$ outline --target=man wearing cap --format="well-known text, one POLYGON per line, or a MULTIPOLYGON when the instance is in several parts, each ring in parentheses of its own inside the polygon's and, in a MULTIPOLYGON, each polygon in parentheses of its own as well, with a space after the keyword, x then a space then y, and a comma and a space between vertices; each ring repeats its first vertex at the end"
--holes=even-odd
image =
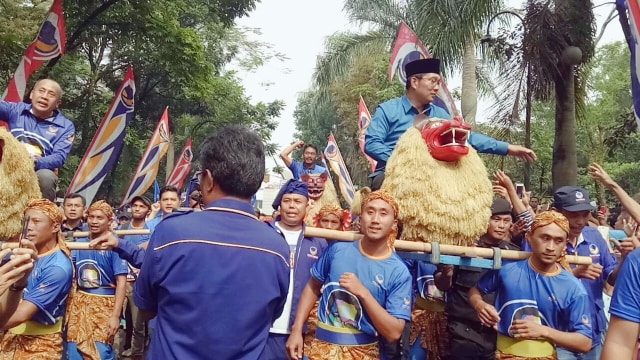
POLYGON ((610 251, 607 244, 596 228, 586 226, 590 212, 596 209, 591 205, 588 190, 575 186, 562 186, 555 191, 553 207, 568 219, 570 227, 566 251, 568 255, 590 256, 593 263, 589 265, 573 266, 573 274, 580 279, 586 289, 589 296, 590 309, 592 321, 592 346, 591 351, 584 353, 575 353, 562 348, 557 348, 558 360, 578 359, 583 360, 599 360, 602 347, 601 342, 603 334, 606 329, 606 321, 602 294, 605 281, 614 286, 620 264, 610 251))
POLYGON ((305 236, 304 231, 305 226, 304 221, 308 204, 308 188, 306 183, 291 179, 281 188, 272 205, 275 211, 280 209, 280 213, 274 220, 273 224, 284 236, 290 249, 290 281, 287 298, 284 309, 280 317, 276 319, 271 328, 263 360, 277 360, 286 358, 286 351, 285 344, 290 333, 296 312, 297 305, 303 289, 311 277, 310 269, 328 246, 325 239, 305 236))
MULTIPOLYGON (((145 340, 146 324, 133 300, 133 285, 140 271, 129 263, 128 267, 126 299, 125 319, 127 322, 125 337, 119 339, 119 343, 124 345, 129 336, 131 340, 131 347, 122 353, 122 357, 142 357, 144 349, 145 340)), ((134 246, 139 246, 148 241, 155 227, 145 220, 151 209, 151 201, 147 198, 143 196, 135 196, 131 202, 131 221, 118 227, 121 230, 149 230, 149 234, 133 235, 125 235, 121 236, 122 242, 134 246)), ((123 332, 118 333, 123 335, 123 332)))
MULTIPOLYGON (((482 326, 479 318, 469 302, 468 292, 489 269, 464 266, 440 266, 434 274, 435 285, 441 290, 447 292, 445 307, 447 315, 447 334, 449 338, 449 351, 452 359, 489 360, 494 358, 496 338, 496 332, 493 328, 482 326)), ((495 198, 491 206, 491 214, 486 233, 482 235, 475 245, 479 247, 490 248, 497 247, 501 249, 512 250, 520 250, 517 246, 505 240, 508 235, 512 220, 512 206, 508 201, 502 198, 495 198)), ((495 297, 495 293, 489 293, 482 296, 485 302, 493 304, 495 297)), ((525 212, 524 205, 519 209, 525 212)))
MULTIPOLYGON (((365 134, 365 152, 377 162, 376 170, 370 175, 372 181, 371 186, 373 190, 379 189, 384 179, 384 172, 386 164, 399 138, 413 123, 414 117, 422 113, 430 117, 446 119, 451 119, 451 115, 443 108, 433 104, 441 81, 439 59, 422 59, 408 63, 405 68, 407 81, 406 86, 406 94, 401 97, 392 99, 378 105, 365 134)), ((522 146, 509 144, 475 132, 471 132, 468 138, 468 143, 480 153, 488 153, 502 155, 512 155, 521 157, 527 161, 535 160, 535 155, 533 151, 522 146)))

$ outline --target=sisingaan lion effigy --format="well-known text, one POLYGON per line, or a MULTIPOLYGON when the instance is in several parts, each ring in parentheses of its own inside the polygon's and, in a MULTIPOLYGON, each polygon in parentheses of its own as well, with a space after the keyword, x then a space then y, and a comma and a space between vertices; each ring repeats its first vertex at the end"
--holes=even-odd
POLYGON ((19 234, 21 227, 23 213, 30 199, 36 199, 41 197, 33 162, 24 146, 15 139, 5 128, 0 126, 0 220, 0 240, 6 240, 19 234))
MULTIPOLYGON (((427 117, 421 113, 414 120, 414 126, 409 128, 400 138, 386 165, 385 179, 381 187, 390 192, 399 204, 399 220, 402 225, 402 240, 424 242, 437 242, 443 244, 470 246, 486 231, 493 197, 492 188, 485 166, 474 149, 466 144, 471 126, 458 117, 448 120, 427 117)), ((427 350, 428 360, 439 360, 448 355, 448 336, 443 294, 435 286, 433 275, 433 265, 421 262, 414 263, 420 294, 416 299, 411 316, 410 345, 420 338, 420 347, 427 350)))

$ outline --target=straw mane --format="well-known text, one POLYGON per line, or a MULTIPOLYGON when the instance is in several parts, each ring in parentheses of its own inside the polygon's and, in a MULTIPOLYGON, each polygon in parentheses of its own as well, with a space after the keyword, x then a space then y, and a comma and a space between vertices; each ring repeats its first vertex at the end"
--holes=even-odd
POLYGON ((387 189, 399 204, 399 219, 403 225, 402 240, 429 242, 435 241, 445 244, 471 246, 486 230, 490 215, 490 208, 493 196, 492 189, 485 166, 474 149, 470 148, 468 155, 464 156, 457 162, 442 162, 432 158, 425 143, 417 129, 410 127, 401 137, 386 165, 385 178, 381 188, 387 189))
MULTIPOLYGON (((326 178, 328 179, 324 182, 324 190, 321 197, 317 200, 310 200, 309 205, 307 209, 307 213, 305 217, 305 222, 307 226, 314 226, 314 217, 324 205, 333 204, 340 206, 340 203, 338 198, 336 189, 333 183, 330 178, 326 178)), ((311 176, 319 176, 319 174, 311 174, 311 176)))
POLYGON ((5 128, 0 127, 0 217, 0 240, 14 236, 20 233, 23 212, 26 207, 29 200, 41 198, 37 177, 34 170, 34 164, 23 145, 16 140, 5 128))

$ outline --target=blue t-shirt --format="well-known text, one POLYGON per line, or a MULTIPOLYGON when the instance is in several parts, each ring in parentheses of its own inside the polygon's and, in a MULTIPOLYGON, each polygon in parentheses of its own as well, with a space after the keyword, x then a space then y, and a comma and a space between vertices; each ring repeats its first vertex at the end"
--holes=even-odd
POLYGON ((318 260, 311 269, 311 275, 323 284, 318 309, 318 320, 331 326, 350 328, 375 336, 377 332, 364 307, 357 297, 339 285, 339 277, 346 272, 353 272, 383 308, 391 315, 399 319, 410 320, 412 288, 412 279, 407 267, 399 256, 395 252, 385 258, 374 258, 364 255, 359 248, 360 241, 353 242, 334 242, 318 260))
POLYGON ((289 261, 289 247, 283 237, 268 224, 258 220, 250 203, 228 198, 222 198, 209 203, 203 211, 167 215, 158 225, 150 240, 138 279, 135 283, 134 302, 141 309, 156 313, 156 322, 147 356, 150 359, 202 359, 239 360, 260 359, 266 346, 270 326, 282 312, 288 292, 290 272, 289 261))
MULTIPOLYGON (((391 99, 379 105, 372 117, 371 122, 366 131, 364 149, 367 155, 377 161, 374 175, 384 172, 387 161, 401 136, 413 124, 413 120, 419 111, 411 104, 406 95, 397 98, 391 99)), ((503 155, 507 154, 508 143, 496 140, 485 135, 470 131, 468 142, 477 152, 503 155)), ((451 119, 451 115, 444 109, 434 104, 429 104, 424 111, 425 115, 444 119, 451 119)))
POLYGON ((622 264, 617 277, 610 306, 610 314, 614 315, 620 318, 636 323, 640 323, 640 247, 628 255, 622 264))
MULTIPOLYGON (((74 262, 76 270, 77 285, 79 290, 103 288, 116 288, 116 275, 126 275, 128 270, 126 261, 122 260, 117 253, 109 250, 72 250, 72 258, 74 262)), ((89 238, 78 238, 76 242, 90 242, 89 238)))
POLYGON ((484 294, 496 292, 496 300, 494 305, 500 317, 498 324, 498 332, 504 335, 513 337, 509 330, 514 320, 523 320, 534 321, 543 325, 565 332, 576 332, 592 338, 592 323, 589 308, 589 298, 585 289, 581 282, 570 273, 558 266, 559 271, 552 274, 542 274, 531 268, 528 260, 524 260, 506 264, 501 269, 487 272, 477 283, 477 288, 484 294))
POLYGON ((310 168, 305 167, 303 163, 299 161, 294 159, 289 167, 293 175, 293 179, 299 180, 303 173, 310 174, 322 174, 327 170, 323 167, 315 164, 310 168))
POLYGON ((65 311, 65 302, 71 287, 72 281, 72 265, 70 259, 57 247, 46 254, 39 255, 38 259, 35 263, 32 271, 28 278, 28 282, 23 294, 23 299, 28 301, 37 306, 38 310, 30 320, 47 325, 55 324, 56 318, 63 315, 65 311))
POLYGON ((125 235, 121 236, 121 239, 128 241, 136 245, 139 245, 149 240, 157 224, 157 222, 145 221, 143 228, 134 228, 130 222, 123 225, 118 226, 118 230, 134 230, 147 229, 151 232, 149 234, 139 235, 125 235))

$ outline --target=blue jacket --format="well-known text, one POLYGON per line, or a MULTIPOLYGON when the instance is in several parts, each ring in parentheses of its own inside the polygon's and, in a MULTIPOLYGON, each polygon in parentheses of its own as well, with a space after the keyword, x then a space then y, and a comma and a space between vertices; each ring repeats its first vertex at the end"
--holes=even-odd
MULTIPOLYGON (((315 237, 308 237, 304 236, 304 230, 306 226, 303 222, 302 227, 302 231, 296 246, 296 251, 294 256, 293 283, 292 307, 289 321, 290 327, 294 321, 298 303, 302 292, 311 277, 311 268, 317 260, 324 252, 328 246, 327 239, 315 237)), ((280 216, 277 216, 271 224, 275 229, 279 229, 274 224, 280 220, 280 216)))
POLYGON ((5 119, 13 136, 21 142, 28 145, 31 154, 35 156, 35 170, 46 169, 56 169, 62 167, 70 151, 74 138, 75 128, 72 122, 68 119, 58 110, 54 110, 54 116, 50 118, 42 120, 38 120, 31 112, 31 105, 23 102, 16 103, 0 101, 0 119, 5 119))
MULTIPOLYGON (((365 142, 364 149, 367 155, 377 161, 377 166, 372 176, 384 172, 386 164, 401 135, 413 124, 413 120, 419 111, 411 104, 406 95, 402 97, 391 99, 379 105, 372 117, 371 122, 365 133, 365 142)), ((507 155, 508 143, 496 140, 480 133, 470 132, 467 143, 480 153, 487 153, 501 155, 507 155)), ((425 116, 446 119, 451 119, 451 115, 446 110, 433 104, 429 104, 425 111, 425 116)))

